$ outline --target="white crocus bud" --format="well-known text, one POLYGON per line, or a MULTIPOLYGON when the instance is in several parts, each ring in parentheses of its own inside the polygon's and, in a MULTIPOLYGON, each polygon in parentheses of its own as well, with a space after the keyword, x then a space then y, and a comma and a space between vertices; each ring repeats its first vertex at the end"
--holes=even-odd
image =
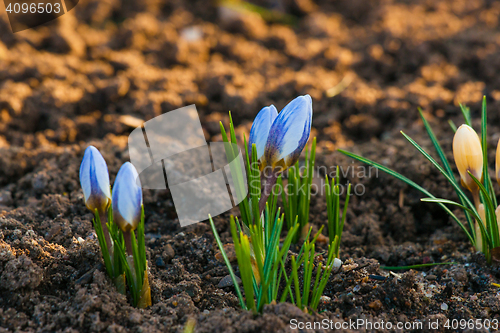
POLYGON ((476 207, 479 205, 478 187, 477 185, 468 173, 469 172, 480 181, 482 180, 483 164, 483 159, 481 143, 477 134, 470 126, 464 124, 459 127, 455 134, 453 141, 453 154, 457 168, 460 174, 462 185, 468 189, 474 196, 476 207))
POLYGON ((497 145, 496 156, 496 178, 498 183, 500 184, 500 138, 499 141, 497 145))

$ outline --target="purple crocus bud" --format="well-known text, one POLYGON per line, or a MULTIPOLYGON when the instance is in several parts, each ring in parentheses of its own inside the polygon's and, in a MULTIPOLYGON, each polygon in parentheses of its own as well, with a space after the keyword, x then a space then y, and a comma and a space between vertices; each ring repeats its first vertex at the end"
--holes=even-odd
POLYGON ((109 207, 111 200, 109 177, 107 165, 103 157, 97 149, 93 146, 89 146, 85 151, 81 165, 79 174, 81 186, 83 190, 85 203, 88 209, 95 213, 96 208, 100 216, 103 215, 109 207))
POLYGON ((141 219, 142 203, 143 205, 142 190, 138 173, 134 166, 130 162, 126 162, 120 169, 118 173, 113 187, 112 196, 113 220, 125 233, 136 229, 141 219))

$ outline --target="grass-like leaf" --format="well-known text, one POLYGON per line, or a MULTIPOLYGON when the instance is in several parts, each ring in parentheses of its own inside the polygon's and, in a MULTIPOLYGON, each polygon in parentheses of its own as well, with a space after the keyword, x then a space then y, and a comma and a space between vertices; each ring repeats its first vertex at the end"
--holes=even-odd
POLYGON ((498 207, 496 196, 494 192, 492 183, 491 178, 489 174, 488 167, 488 157, 487 150, 488 146, 487 141, 487 109, 486 96, 483 96, 481 112, 481 142, 483 158, 483 170, 484 186, 488 195, 495 207, 498 207))
POLYGON ((93 222, 96 233, 101 250, 101 252, 107 273, 112 278, 116 277, 115 273, 113 269, 113 258, 110 257, 110 252, 107 246, 105 239, 104 232, 102 228, 100 217, 98 212, 96 208, 95 213, 95 218, 93 222))
POLYGON ((465 122, 468 126, 472 127, 471 120, 470 112, 470 108, 466 106, 465 105, 460 103, 459 106, 463 115, 465 122))
MULTIPOLYGON (((392 176, 400 180, 419 191, 428 197, 436 199, 437 198, 428 191, 422 187, 406 177, 395 171, 381 164, 368 159, 346 151, 341 149, 337 150, 345 155, 350 157, 361 162, 375 167, 382 171, 387 173, 392 176)), ((475 245, 475 238, 471 235, 467 229, 463 224, 450 209, 443 204, 438 202, 437 204, 444 209, 446 213, 450 215, 454 221, 458 224, 465 233, 469 239, 472 244, 475 245)))
POLYGON ((342 213, 340 211, 340 185, 339 168, 337 165, 336 172, 336 176, 332 178, 330 183, 327 176, 325 174, 325 188, 328 222, 328 232, 330 249, 334 251, 334 257, 339 258, 340 242, 346 218, 347 209, 351 192, 351 185, 349 182, 347 189, 346 198, 342 213), (335 246, 332 246, 336 238, 338 240, 335 246))
POLYGON ((221 254, 228 269, 239 300, 240 304, 243 309, 247 309, 246 304, 240 289, 238 281, 225 251, 224 252, 224 248, 214 224, 212 217, 209 214, 209 219, 211 228, 213 232, 217 244, 221 252, 221 254))
POLYGON ((464 200, 466 205, 471 209, 475 209, 475 207, 467 196, 457 183, 454 178, 449 175, 422 147, 411 138, 402 131, 401 133, 413 146, 437 168, 454 188, 462 199, 464 200))
MULTIPOLYGON (((472 244, 486 255, 486 259, 491 262, 500 250, 500 238, 496 210, 498 205, 491 178, 489 174, 488 159, 487 128, 487 111, 486 98, 483 96, 481 111, 481 151, 483 159, 482 179, 478 179, 468 170, 470 176, 479 188, 479 202, 475 202, 478 207, 473 204, 457 181, 445 154, 431 128, 420 109, 420 115, 428 134, 441 161, 442 166, 417 143, 402 131, 402 135, 439 171, 453 187, 461 203, 445 199, 438 199, 423 188, 402 175, 386 167, 351 153, 339 150, 343 153, 362 162, 375 166, 420 191, 428 197, 421 201, 438 203, 458 224, 466 234, 472 244), (456 217, 445 205, 453 205, 461 208, 465 214, 469 230, 456 217), (476 219, 476 225, 471 217, 476 219)), ((471 120, 470 109, 464 105, 460 104, 460 108, 466 124, 471 127, 471 120)), ((451 127, 455 133, 458 127, 450 120, 451 127)))
MULTIPOLYGON (((436 151, 437 152, 444 167, 451 180, 453 180, 457 186, 458 184, 456 181, 451 167, 442 148, 437 139, 430 125, 424 116, 422 110, 418 108, 419 113, 422 120, 425 128, 433 144, 436 151)), ((467 222, 470 230, 474 230, 473 226, 473 222, 471 218, 469 213, 466 211, 465 213, 467 222)), ((455 189, 456 194, 464 207, 466 203, 465 201, 457 189, 455 189)))
POLYGON ((473 180, 478 186, 482 194, 483 202, 485 202, 486 222, 487 227, 485 231, 481 232, 487 236, 488 236, 490 248, 494 248, 499 246, 500 244, 497 221, 496 220, 495 209, 489 195, 487 190, 479 180, 469 171, 468 172, 473 180))
MULTIPOLYGON (((313 138, 310 151, 306 146, 305 153, 305 167, 303 173, 300 172, 300 165, 298 161, 288 171, 288 178, 287 191, 284 190, 283 183, 281 177, 278 179, 277 183, 281 190, 285 216, 289 229, 294 224, 295 218, 297 215, 300 226, 300 232, 306 227, 309 222, 309 218, 311 194, 311 189, 315 165, 316 149, 316 138, 313 138)), ((301 232, 297 233, 293 242, 297 243, 301 237, 301 232)))
POLYGON ((420 264, 404 266, 380 266, 380 269, 387 270, 401 270, 418 269, 436 266, 443 265, 453 265, 458 264, 455 262, 444 262, 440 263, 432 263, 420 264))

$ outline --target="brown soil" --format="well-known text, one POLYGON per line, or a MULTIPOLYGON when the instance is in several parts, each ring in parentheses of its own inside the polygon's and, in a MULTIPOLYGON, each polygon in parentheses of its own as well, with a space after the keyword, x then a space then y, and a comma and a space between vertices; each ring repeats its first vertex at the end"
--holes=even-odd
MULTIPOLYGON (((91 143, 101 150, 108 164, 112 182, 121 164, 128 160, 127 137, 138 119, 145 120, 193 102, 199 110, 208 141, 220 140, 218 120, 228 121, 227 112, 232 110, 238 133, 247 133, 253 118, 261 107, 273 103, 280 109, 296 95, 309 93, 313 99, 313 135, 318 137, 318 166, 359 166, 334 150, 342 147, 388 165, 427 188, 438 197, 457 198, 449 185, 398 133, 403 130, 431 151, 416 109, 421 106, 447 151, 451 152, 452 132, 446 120, 461 124, 458 102, 470 105, 477 129, 481 96, 488 97, 491 148, 500 138, 500 30, 499 26, 500 2, 486 0, 346 1, 278 0, 283 10, 299 19, 294 26, 266 22, 254 14, 227 19, 213 2, 204 1, 82 0, 74 10, 48 25, 12 35, 6 15, 0 18, 0 332, 101 332, 181 332, 188 318, 195 318, 198 332, 263 332, 290 331, 289 320, 310 321, 328 318, 336 322, 365 318, 374 321, 425 321, 453 319, 500 319, 500 297, 492 282, 499 283, 499 267, 486 265, 483 255, 475 254, 460 228, 437 206, 420 202, 420 194, 384 173, 367 177, 349 173, 341 180, 365 187, 365 193, 351 199, 340 255, 345 262, 342 272, 331 277, 318 314, 305 314, 290 304, 267 306, 261 316, 241 310, 232 287, 217 287, 229 271, 215 257, 217 248, 207 222, 181 229, 168 191, 144 191, 147 243, 153 304, 148 310, 135 310, 106 277, 96 239, 79 184, 78 171, 84 149, 91 143), (380 265, 396 266, 449 260, 458 264, 390 275, 380 265), (329 98, 327 91, 342 81, 351 83, 337 95, 329 98), (369 275, 387 275, 386 281, 371 279, 369 275)), ((324 197, 313 197, 310 218, 315 229, 326 222, 324 197)), ((217 227, 224 241, 229 242, 228 213, 216 218, 217 227)), ((258 1, 263 6, 276 1, 258 1)), ((495 161, 492 147, 490 161, 495 161)))

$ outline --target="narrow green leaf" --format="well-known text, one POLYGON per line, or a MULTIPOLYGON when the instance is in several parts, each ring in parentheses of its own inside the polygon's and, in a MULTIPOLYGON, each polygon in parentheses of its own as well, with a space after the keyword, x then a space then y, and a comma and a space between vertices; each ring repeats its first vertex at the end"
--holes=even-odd
MULTIPOLYGON (((437 153, 450 179, 454 181, 454 182, 458 187, 458 184, 455 179, 452 169, 441 146, 438 141, 432 129, 427 121, 424 116, 422 111, 419 107, 418 110, 421 118, 423 122, 429 137, 434 146, 437 153)), ((474 232, 473 222, 469 214, 465 211, 466 218, 470 229, 474 232)), ((459 199, 465 207, 466 203, 459 191, 455 187, 455 191, 459 199)))
POLYGON ((387 270, 401 270, 418 269, 427 267, 431 267, 441 265, 454 265, 458 263, 454 262, 443 262, 441 263, 433 263, 421 264, 405 266, 380 266, 380 269, 387 270))
POLYGON ((454 122, 450 119, 449 121, 448 119, 448 123, 455 134, 456 130, 457 132, 457 127, 454 122))
POLYGON ((213 221, 212 217, 209 215, 209 219, 212 230, 218 246, 223 258, 227 268, 228 268, 234 286, 241 306, 243 309, 247 309, 244 298, 243 297, 240 290, 238 281, 235 275, 229 260, 224 250, 223 245, 218 234, 213 221))
POLYGON ((298 278, 298 270, 294 255, 291 259, 292 267, 292 276, 294 284, 295 293, 296 295, 297 305, 301 310, 302 308, 302 299, 301 299, 299 283, 298 278))
POLYGON ((448 181, 455 189, 459 193, 459 197, 461 196, 464 200, 467 206, 468 206, 472 209, 476 209, 472 203, 457 183, 454 178, 450 177, 444 169, 416 142, 402 131, 401 130, 402 135, 425 157, 443 174, 448 181))
POLYGON ((474 181, 478 186, 483 195, 483 199, 486 203, 485 208, 487 228, 487 232, 485 233, 488 237, 490 248, 494 248, 500 246, 500 241, 499 237, 498 226, 496 222, 495 209, 492 202, 486 189, 480 181, 469 171, 468 172, 469 174, 474 181))
POLYGON ((101 250, 101 252, 107 273, 112 278, 114 278, 113 266, 112 262, 113 260, 110 256, 109 250, 106 243, 103 229, 102 228, 100 217, 96 209, 94 214, 96 218, 93 220, 96 233, 101 250))
POLYGON ((494 192, 490 175, 488 169, 488 155, 487 132, 487 107, 486 96, 483 96, 481 114, 481 141, 483 160, 483 172, 484 186, 495 207, 498 206, 495 193, 494 192))
MULTIPOLYGON (((366 158, 357 155, 340 149, 338 151, 345 155, 350 157, 361 162, 375 167, 384 172, 385 172, 399 180, 400 180, 431 198, 437 198, 422 187, 406 177, 381 164, 375 162, 366 158)), ((475 240, 456 216, 442 203, 438 203, 439 206, 445 210, 447 214, 451 216, 453 220, 455 220, 466 234, 472 244, 475 244, 475 240)))
POLYGON ((459 105, 463 115, 465 122, 468 126, 472 127, 470 113, 470 109, 466 106, 460 103, 459 105))

